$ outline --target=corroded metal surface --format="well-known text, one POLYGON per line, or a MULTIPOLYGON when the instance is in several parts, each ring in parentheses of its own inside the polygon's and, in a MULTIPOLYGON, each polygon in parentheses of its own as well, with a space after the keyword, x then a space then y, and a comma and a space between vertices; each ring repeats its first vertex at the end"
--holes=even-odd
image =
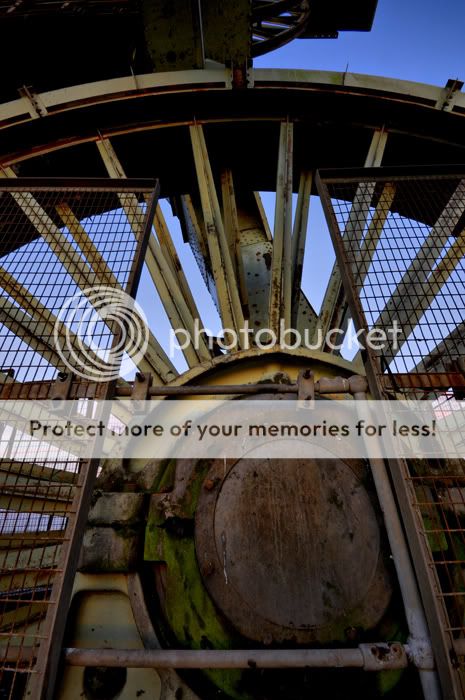
POLYGON ((345 630, 349 627, 374 628, 388 605, 391 593, 389 579, 380 549, 379 527, 371 502, 362 482, 363 466, 352 468, 340 460, 280 460, 244 459, 226 468, 221 461, 216 462, 208 473, 200 498, 196 518, 196 549, 205 584, 218 606, 240 632, 249 638, 266 643, 287 641, 320 642, 345 638, 345 630))

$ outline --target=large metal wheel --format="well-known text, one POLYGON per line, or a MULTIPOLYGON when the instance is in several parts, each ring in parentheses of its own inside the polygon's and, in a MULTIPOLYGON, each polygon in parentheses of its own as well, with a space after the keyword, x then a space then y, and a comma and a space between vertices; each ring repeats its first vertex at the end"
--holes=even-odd
MULTIPOLYGON (((220 383, 225 374, 243 366, 243 383, 267 380, 285 367, 290 382, 304 364, 318 368, 319 376, 339 374, 345 377, 364 371, 359 356, 352 363, 324 344, 317 352, 300 347, 284 359, 280 348, 261 349, 252 341, 263 328, 278 331, 280 320, 313 338, 319 328, 347 327, 350 310, 338 267, 332 269, 320 310, 306 297, 305 256, 318 249, 320 232, 308 226, 311 196, 318 197, 314 173, 323 168, 423 165, 463 162, 465 101, 452 84, 444 89, 349 74, 250 70, 248 88, 234 89, 229 71, 216 67, 202 71, 139 75, 41 93, 25 92, 21 99, 1 104, 0 162, 9 190, 1 198, 11 204, 3 223, 1 282, 3 288, 0 335, 4 386, 2 396, 49 387, 61 371, 70 372, 50 344, 53 326, 63 304, 64 284, 59 283, 60 274, 73 278, 72 290, 97 284, 124 287, 118 274, 130 241, 137 240, 146 207, 143 188, 137 193, 114 191, 110 203, 94 203, 81 210, 77 193, 48 201, 32 190, 34 198, 14 191, 14 178, 101 177, 124 178, 158 178, 161 198, 169 201, 182 229, 183 246, 189 245, 203 280, 191 287, 191 271, 180 262, 183 257, 160 206, 146 247, 140 299, 153 319, 147 353, 138 360, 137 370, 151 375, 155 387, 220 383), (193 331, 197 322, 204 327, 205 294, 210 294, 223 327, 239 332, 247 320, 252 328, 250 349, 241 340, 228 352, 205 340, 185 347, 181 364, 169 356, 166 338, 158 334, 159 317, 174 327, 193 331), (96 216, 116 216, 123 220, 123 233, 96 234, 91 225, 96 216), (258 192, 275 194, 274 222, 268 221, 258 192), (30 280, 49 274, 51 282, 47 294, 30 280), (46 256, 39 246, 59 241, 46 256), (14 235, 20 223, 26 234, 14 235), (296 195, 295 213, 292 209, 292 194, 296 195)), ((25 663, 34 670, 33 654, 10 639, 39 638, 45 606, 35 605, 24 594, 46 598, 52 588, 41 580, 56 570, 54 527, 48 535, 53 551, 35 539, 20 581, 9 566, 24 552, 24 529, 14 533, 4 527, 0 539, 8 553, 1 567, 7 616, 15 608, 0 632, 18 654, 7 657, 5 677, 15 676, 16 688, 25 663)), ((450 357, 463 357, 463 308, 459 304, 448 336, 422 350, 422 358, 410 369, 432 368, 443 372, 450 357)), ((288 35, 281 27, 295 21, 295 33, 305 20, 307 9, 286 3, 285 14, 256 26, 256 36, 264 43, 283 42, 288 35)), ((2 510, 15 513, 26 512, 21 481, 9 463, 3 471, 2 510)), ((50 498, 41 498, 41 488, 54 479, 39 462, 32 465, 26 485, 34 487, 33 512, 48 513, 50 498)), ((454 611, 454 629, 446 629, 448 611, 428 613, 444 626, 436 634, 450 652, 464 632, 460 605, 454 611)), ((446 210, 451 193, 446 187, 433 207, 416 213, 420 225, 432 228, 446 210)), ((463 558, 451 533, 450 512, 437 526, 456 556, 458 576, 462 575, 463 558)), ((459 672, 444 658, 438 661, 444 686, 459 687, 459 672)), ((346 204, 346 222, 357 210, 357 183, 352 183, 339 199, 346 204)), ((126 475, 111 473, 102 487, 109 492, 123 491, 126 475)), ((255 8, 256 16, 276 17, 281 3, 268 3, 255 8)), ((428 553, 435 562, 447 550, 442 540, 429 545, 428 553)), ((371 210, 381 202, 391 216, 388 190, 378 191, 371 210)), ((460 516, 447 483, 438 484, 454 513, 460 516)), ((461 466, 453 473, 453 486, 462 495, 461 466)), ((457 593, 459 584, 441 581, 442 590, 457 593)), ((454 259, 454 270, 464 264, 462 247, 454 259)), ((406 205, 392 214, 406 219, 411 213, 406 205)), ((457 235, 463 204, 449 236, 457 235)), ((387 602, 383 599, 375 617, 377 623, 387 602)), ((129 376, 119 378, 119 387, 127 387, 129 376)), ((455 537, 464 538, 462 519, 455 537)), ((266 641, 261 631, 248 637, 266 641)), ((377 550, 369 569, 376 572, 377 550)), ((417 490, 418 510, 425 499, 417 490)), ((378 533, 374 514, 369 526, 378 533)), ((217 605, 221 594, 211 593, 217 605)))

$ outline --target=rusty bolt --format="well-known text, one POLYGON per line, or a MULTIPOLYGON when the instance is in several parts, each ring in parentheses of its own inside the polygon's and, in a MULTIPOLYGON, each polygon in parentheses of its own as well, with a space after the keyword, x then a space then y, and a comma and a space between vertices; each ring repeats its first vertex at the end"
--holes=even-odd
POLYGON ((366 378, 359 375, 354 375, 349 378, 349 386, 351 394, 362 393, 366 393, 368 389, 368 384, 366 378))
POLYGON ((212 490, 216 487, 219 482, 218 478, 213 479, 207 478, 204 482, 204 487, 207 491, 211 491, 212 490))
POLYGON ((355 641, 359 638, 359 633, 356 627, 347 627, 345 631, 346 638, 350 641, 355 641))
POLYGON ((213 562, 209 561, 203 565, 202 570, 202 574, 207 577, 211 576, 213 573, 215 569, 213 562))

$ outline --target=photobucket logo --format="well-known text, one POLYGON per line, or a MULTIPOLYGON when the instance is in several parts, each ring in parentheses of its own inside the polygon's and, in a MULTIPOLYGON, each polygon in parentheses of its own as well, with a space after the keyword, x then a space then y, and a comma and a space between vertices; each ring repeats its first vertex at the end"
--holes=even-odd
MULTIPOLYGON (((347 330, 332 327, 325 335, 320 327, 315 333, 309 329, 305 329, 303 334, 296 329, 286 327, 285 321, 281 319, 278 333, 268 328, 255 329, 250 327, 247 320, 238 331, 227 328, 215 334, 208 329, 201 328, 198 320, 195 320, 193 335, 183 328, 171 329, 169 349, 171 359, 175 354, 177 350, 184 350, 189 347, 199 349, 202 339, 212 351, 216 345, 220 350, 231 351, 239 346, 246 350, 252 346, 261 349, 269 349, 275 347, 287 350, 294 350, 298 348, 305 348, 309 350, 322 350, 326 348, 335 351, 340 351, 344 346, 348 351, 364 349, 360 340, 364 330, 356 331, 352 326, 347 330)), ((391 327, 387 329, 373 328, 365 334, 365 343, 371 350, 380 351, 387 347, 396 351, 399 347, 399 337, 404 334, 397 321, 394 321, 391 327)))
POLYGON ((112 381, 126 372, 125 363, 130 371, 133 362, 137 366, 147 350, 149 335, 147 320, 143 311, 134 299, 120 289, 106 286, 97 286, 84 289, 66 300, 57 317, 54 327, 54 340, 55 348, 66 367, 80 377, 97 382, 112 381))

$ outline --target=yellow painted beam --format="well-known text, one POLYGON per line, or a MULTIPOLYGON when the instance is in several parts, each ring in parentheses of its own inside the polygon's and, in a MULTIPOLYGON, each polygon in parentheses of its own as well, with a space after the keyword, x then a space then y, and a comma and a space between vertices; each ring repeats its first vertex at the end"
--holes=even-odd
POLYGON ((203 130, 201 125, 192 125, 190 129, 191 140, 207 237, 208 248, 212 272, 215 281, 221 318, 225 328, 230 328, 236 331, 239 347, 241 343, 241 336, 240 331, 244 326, 244 317, 238 289, 237 281, 221 214, 218 197, 209 159, 203 130))
POLYGON ((281 123, 277 175, 273 246, 269 304, 269 313, 270 329, 278 336, 280 320, 283 320, 288 329, 291 325, 292 270, 291 265, 292 243, 291 237, 292 231, 292 167, 293 145, 293 125, 287 121, 281 123))

